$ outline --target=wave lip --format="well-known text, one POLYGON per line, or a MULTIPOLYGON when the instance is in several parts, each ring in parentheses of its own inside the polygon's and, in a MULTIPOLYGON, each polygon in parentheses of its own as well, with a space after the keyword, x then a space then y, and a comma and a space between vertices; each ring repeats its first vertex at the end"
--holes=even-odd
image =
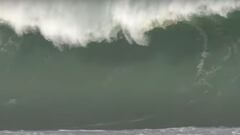
POLYGON ((1 23, 5 23, 11 26, 15 30, 17 34, 21 35, 38 30, 47 40, 54 42, 56 46, 60 47, 64 44, 74 47, 79 46, 85 46, 91 42, 98 42, 107 41, 109 42, 118 38, 118 33, 121 31, 130 44, 134 42, 140 45, 148 45, 148 40, 145 33, 157 27, 164 27, 184 20, 188 20, 193 16, 197 16, 218 15, 226 17, 228 13, 239 9, 240 5, 240 0, 181 0, 122 0, 103 0, 99 1, 95 0, 90 1, 82 0, 74 1, 76 0, 62 1, 52 0, 46 1, 30 0, 0 0, 0 17, 1 23))

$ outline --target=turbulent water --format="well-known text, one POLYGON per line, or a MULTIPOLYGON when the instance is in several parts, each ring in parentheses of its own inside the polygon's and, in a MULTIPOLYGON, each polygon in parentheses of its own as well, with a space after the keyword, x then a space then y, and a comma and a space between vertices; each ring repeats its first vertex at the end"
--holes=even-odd
POLYGON ((0 0, 0 114, 0 134, 20 135, 24 134, 45 135, 57 134, 61 135, 90 134, 115 134, 119 135, 130 134, 145 135, 164 134, 168 135, 175 134, 239 134, 239 129, 231 127, 240 127, 239 109, 240 81, 240 26, 240 0, 95 0, 70 0, 66 1, 54 0, 45 1, 35 0, 0 0), (201 127, 199 128, 174 128, 176 127, 201 127), (70 131, 55 131, 60 129, 66 129, 70 131), (210 128, 212 127, 227 127, 225 128, 210 128), (136 129, 150 129, 148 130, 134 130, 136 129), (88 129, 83 131, 78 129, 88 129))
POLYGON ((71 132, 71 130, 47 131, 34 131, 36 132, 30 131, 14 131, 16 132, 10 131, 4 131, 0 132, 1 135, 239 135, 240 131, 240 129, 234 128, 230 129, 222 128, 172 128, 170 129, 159 129, 152 130, 148 129, 140 130, 128 130, 114 131, 108 130, 110 131, 102 130, 72 130, 71 132))
POLYGON ((54 42, 56 44, 67 44, 73 46, 85 46, 92 41, 99 42, 104 41, 110 41, 117 37, 117 32, 122 31, 129 42, 135 42, 141 45, 146 45, 148 42, 146 38, 145 33, 157 27, 163 27, 182 20, 189 20, 192 16, 209 15, 217 14, 225 17, 230 12, 237 10, 240 6, 240 0, 169 0, 94 0, 72 0, 66 1, 52 0, 48 1, 28 0, 1 0, 0 5, 0 18, 6 23, 13 27, 18 34, 26 33, 30 31, 37 30, 47 39, 54 42))

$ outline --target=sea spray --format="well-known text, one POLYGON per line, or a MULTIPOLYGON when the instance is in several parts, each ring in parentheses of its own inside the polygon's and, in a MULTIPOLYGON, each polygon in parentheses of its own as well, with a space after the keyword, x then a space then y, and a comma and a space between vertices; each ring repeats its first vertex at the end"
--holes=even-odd
POLYGON ((71 47, 84 46, 91 42, 100 42, 105 41, 109 42, 118 38, 118 33, 122 32, 130 43, 136 43, 140 45, 148 45, 148 39, 145 33, 157 27, 164 27, 173 23, 185 20, 189 20, 193 16, 198 16, 215 15, 226 16, 228 13, 239 9, 240 4, 240 0, 170 0, 100 0, 102 1, 94 0, 89 1, 87 0, 70 0, 66 1, 58 0, 41 1, 37 0, 0 0, 0 17, 1 23, 5 23, 9 25, 20 35, 31 32, 38 31, 48 40, 54 42, 55 45, 59 47, 62 45, 66 44, 71 47))

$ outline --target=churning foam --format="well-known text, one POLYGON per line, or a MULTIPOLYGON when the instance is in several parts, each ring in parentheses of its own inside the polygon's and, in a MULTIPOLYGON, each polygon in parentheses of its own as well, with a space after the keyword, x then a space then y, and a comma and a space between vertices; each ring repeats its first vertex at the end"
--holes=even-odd
POLYGON ((0 19, 2 23, 6 23, 12 27, 19 35, 37 30, 48 40, 52 41, 59 47, 64 44, 68 44, 70 46, 85 46, 90 42, 95 42, 110 41, 117 38, 120 31, 124 33, 124 35, 129 42, 135 42, 140 45, 145 45, 148 43, 145 34, 146 32, 151 30, 156 27, 163 27, 171 24, 168 22, 175 23, 184 20, 188 20, 194 15, 208 15, 217 14, 225 17, 230 12, 236 10, 240 7, 240 0, 64 0, 4 0, 0 0, 0 19))

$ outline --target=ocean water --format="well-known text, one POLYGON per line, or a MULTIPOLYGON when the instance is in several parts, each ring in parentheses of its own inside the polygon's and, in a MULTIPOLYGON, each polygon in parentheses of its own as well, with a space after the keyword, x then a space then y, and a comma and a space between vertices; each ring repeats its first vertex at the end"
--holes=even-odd
POLYGON ((48 1, 26 0, 0 0, 0 7, 0 134, 7 135, 21 135, 25 134, 44 135, 70 135, 81 134, 85 135, 104 134, 115 134, 120 135, 131 134, 135 135, 176 134, 239 134, 240 120, 239 96, 240 80, 240 11, 240 0, 234 0, 104 0, 99 1, 76 0, 62 1, 52 0, 48 1))
POLYGON ((153 129, 133 130, 121 130, 117 131, 107 130, 68 130, 50 131, 4 131, 0 132, 1 134, 2 135, 239 135, 240 131, 240 129, 234 128, 197 128, 189 127, 187 128, 179 128, 159 129, 153 129))

